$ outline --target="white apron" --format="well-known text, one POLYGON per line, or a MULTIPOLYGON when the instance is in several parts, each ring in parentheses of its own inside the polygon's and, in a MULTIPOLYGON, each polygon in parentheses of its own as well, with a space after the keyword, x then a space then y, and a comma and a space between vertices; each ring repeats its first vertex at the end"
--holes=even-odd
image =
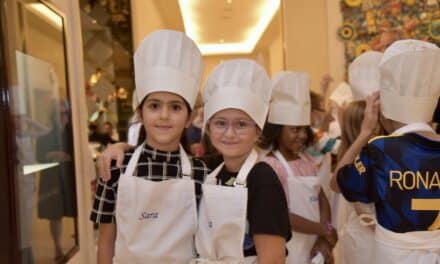
POLYGON ((216 177, 221 170, 224 164, 219 165, 213 172, 208 175, 206 180, 202 187, 203 193, 199 209, 199 224, 195 239, 196 248, 200 258, 194 260, 190 263, 223 263, 227 264, 231 263, 252 263, 257 259, 254 257, 244 258, 243 251, 243 246, 246 229, 246 223, 248 191, 246 187, 246 182, 249 172, 256 163, 258 155, 256 151, 252 150, 240 170, 234 183, 234 187, 224 186, 217 185, 216 177))
POLYGON ((157 182, 147 180, 133 176, 139 157, 145 145, 141 145, 135 151, 124 174, 120 176, 117 196, 116 213, 117 233, 115 247, 114 263, 188 263, 195 255, 193 240, 197 227, 196 199, 194 182, 188 175, 192 174, 191 164, 185 152, 180 145, 180 149, 183 177, 178 179, 173 179, 157 182))
POLYGON ((371 226, 376 224, 376 220, 373 214, 364 214, 358 215, 355 210, 353 210, 348 221, 343 227, 340 233, 340 237, 339 242, 342 256, 345 261, 342 263, 371 264, 371 258, 374 254, 374 232, 371 226))
POLYGON ((397 233, 387 230, 378 224, 376 225, 375 238, 376 241, 374 250, 375 252, 375 263, 378 264, 440 264, 440 230, 432 231, 416 231, 404 233, 397 233))
MULTIPOLYGON (((418 231, 403 233, 396 233, 388 230, 377 224, 375 234, 375 263, 380 264, 384 263, 391 264, 436 264, 440 263, 440 230, 432 231, 418 231)), ((414 123, 405 126, 395 131, 393 134, 402 134, 421 131, 431 132, 435 133, 433 129, 426 123, 414 123)))
MULTIPOLYGON (((287 180, 289 191, 289 212, 299 215, 312 221, 318 222, 320 221, 319 200, 319 195, 321 188, 320 178, 317 176, 295 176, 289 166, 285 158, 278 150, 274 152, 275 157, 279 160, 287 172, 288 175, 287 180)), ((308 264, 311 260, 310 256, 311 250, 317 238, 317 235, 305 234, 292 231, 292 239, 286 244, 288 251, 288 255, 285 263, 304 264, 308 264)))

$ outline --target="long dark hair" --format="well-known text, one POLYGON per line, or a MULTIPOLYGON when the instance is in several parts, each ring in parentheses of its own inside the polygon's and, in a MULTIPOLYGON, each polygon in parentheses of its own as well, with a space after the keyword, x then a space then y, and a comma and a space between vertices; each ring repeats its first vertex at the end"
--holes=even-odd
MULTIPOLYGON (((188 141, 186 135, 187 128, 184 128, 180 138, 180 143, 184 149, 186 153, 190 153, 190 149, 188 143, 188 141)), ((138 129, 140 129, 139 134, 137 145, 138 146, 145 142, 145 141, 147 137, 146 131, 143 125, 138 129)), ((188 113, 188 117, 190 117, 192 112, 191 108, 187 101, 184 98, 184 102, 188 113)), ((136 109, 138 111, 142 111, 142 107, 148 96, 146 96, 136 109)), ((138 118, 142 123, 142 118, 138 117, 138 118)))

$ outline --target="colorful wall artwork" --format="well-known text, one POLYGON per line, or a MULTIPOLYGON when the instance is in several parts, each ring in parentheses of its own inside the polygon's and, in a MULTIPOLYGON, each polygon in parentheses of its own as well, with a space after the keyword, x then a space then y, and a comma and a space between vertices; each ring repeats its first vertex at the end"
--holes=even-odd
POLYGON ((359 55, 366 51, 371 50, 383 51, 387 47, 395 40, 411 38, 425 40, 432 42, 440 46, 440 0, 341 0, 340 5, 341 11, 343 15, 343 24, 338 31, 339 36, 345 43, 345 57, 347 65, 359 55))

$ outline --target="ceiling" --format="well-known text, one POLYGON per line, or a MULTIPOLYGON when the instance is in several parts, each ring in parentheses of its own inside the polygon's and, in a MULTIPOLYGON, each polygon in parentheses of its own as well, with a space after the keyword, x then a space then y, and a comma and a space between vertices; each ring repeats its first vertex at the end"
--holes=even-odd
POLYGON ((204 55, 250 53, 254 51, 255 46, 259 46, 261 41, 266 35, 265 30, 268 28, 279 32, 280 25, 280 21, 278 12, 279 0, 169 0, 153 0, 161 16, 168 27, 178 30, 184 31, 197 42, 204 55), (229 49, 225 49, 229 45, 229 49), (275 27, 272 25, 276 23, 275 27))

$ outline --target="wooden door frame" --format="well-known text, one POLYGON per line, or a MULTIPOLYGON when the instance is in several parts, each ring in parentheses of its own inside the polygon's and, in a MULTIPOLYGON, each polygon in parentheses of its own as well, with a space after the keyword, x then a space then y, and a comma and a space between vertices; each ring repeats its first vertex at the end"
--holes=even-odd
POLYGON ((15 38, 14 34, 10 31, 11 25, 11 21, 7 19, 8 8, 12 2, 5 0, 0 0, 0 12, 1 16, 0 21, 0 144, 1 148, 0 153, 0 209, 0 233, 3 237, 0 240, 0 263, 20 263, 20 253, 18 237, 18 220, 16 210, 16 159, 16 151, 14 121, 10 110, 12 105, 11 96, 10 69, 11 69, 9 52, 10 44, 10 40, 15 38))

